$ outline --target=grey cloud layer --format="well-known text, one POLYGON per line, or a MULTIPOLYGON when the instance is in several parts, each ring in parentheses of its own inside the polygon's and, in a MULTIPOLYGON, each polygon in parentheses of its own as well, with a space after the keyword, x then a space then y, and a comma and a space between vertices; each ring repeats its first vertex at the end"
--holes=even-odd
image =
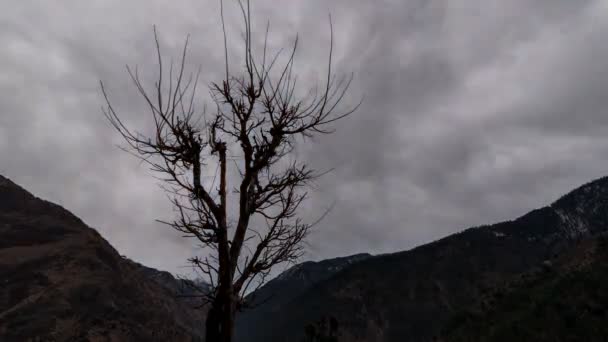
MULTIPOLYGON (((608 141, 605 134, 608 122, 608 48, 604 41, 608 31, 608 6, 602 1, 526 0, 471 2, 413 0, 401 1, 286 1, 284 11, 273 0, 255 1, 256 30, 263 31, 266 18, 272 21, 272 47, 285 46, 298 31, 303 39, 296 66, 305 80, 321 75, 327 54, 327 11, 331 11, 336 30, 336 64, 339 71, 355 71, 352 101, 364 93, 366 101, 357 113, 343 122, 335 135, 318 138, 313 146, 303 149, 301 156, 319 168, 336 168, 320 181, 304 213, 312 218, 334 202, 334 209, 311 238, 308 258, 321 258, 363 251, 378 253, 405 249, 472 225, 511 218, 550 201, 576 185, 608 173, 608 141)), ((60 7, 41 1, 0 2, 0 172, 40 195, 65 206, 96 228, 122 253, 151 265, 179 273, 193 249, 174 232, 153 221, 172 215, 165 198, 146 168, 113 146, 121 141, 103 120, 98 80, 106 82, 115 102, 133 126, 146 128, 145 109, 130 83, 123 65, 137 63, 145 78, 153 79, 155 71, 151 26, 158 24, 165 53, 177 57, 187 32, 192 35, 190 66, 202 65, 203 83, 219 79, 223 63, 217 1, 127 1, 64 1, 60 7)), ((229 11, 228 22, 235 39, 230 49, 233 56, 239 55, 237 16, 229 11)))

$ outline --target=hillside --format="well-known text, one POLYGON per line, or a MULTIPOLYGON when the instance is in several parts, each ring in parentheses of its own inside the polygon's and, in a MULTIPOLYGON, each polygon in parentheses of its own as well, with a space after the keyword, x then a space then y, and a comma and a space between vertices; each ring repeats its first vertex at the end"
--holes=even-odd
POLYGON ((203 313, 178 300, 172 291, 147 276, 140 267, 123 258, 94 230, 88 227, 79 219, 61 207, 35 197, 9 180, 0 176, 0 292, 0 341, 156 341, 198 341, 203 335, 203 313))
POLYGON ((440 341, 464 342, 483 341, 544 341, 549 342, 572 341, 605 341, 608 337, 608 259, 608 239, 604 237, 582 243, 571 251, 538 269, 525 274, 520 278, 482 297, 476 305, 462 312, 449 322, 443 332, 440 341))
POLYGON ((368 254, 357 254, 350 256, 324 260, 317 262, 310 261, 295 265, 271 280, 266 284, 248 297, 252 304, 251 308, 242 312, 238 317, 236 326, 237 326, 236 340, 245 342, 255 338, 251 333, 257 331, 256 327, 264 325, 267 318, 281 313, 291 301, 308 291, 312 289, 319 283, 329 278, 343 269, 372 256, 368 254))
MULTIPOLYGON (((608 178, 602 178, 580 187, 548 206, 535 210, 515 220, 469 229, 429 244, 404 252, 374 256, 363 254, 295 265, 251 295, 255 307, 237 317, 237 342, 302 341, 305 326, 331 316, 338 323, 339 341, 526 341, 597 340, 608 333, 605 329, 608 303, 608 239, 608 178)), ((202 341, 205 311, 195 309, 196 299, 178 299, 177 295, 190 290, 191 281, 176 279, 169 273, 144 266, 122 257, 94 230, 63 208, 35 197, 0 175, 0 313, 0 341, 202 341)))
POLYGON ((566 252, 581 240, 605 232, 608 220, 608 178, 602 178, 579 188, 549 206, 535 210, 515 220, 482 227, 471 228, 459 233, 409 251, 367 258, 320 282, 282 306, 281 312, 268 312, 259 324, 249 328, 246 341, 297 341, 301 339, 305 324, 318 321, 323 317, 332 316, 338 320, 343 341, 431 341, 455 315, 476 303, 484 294, 566 252))

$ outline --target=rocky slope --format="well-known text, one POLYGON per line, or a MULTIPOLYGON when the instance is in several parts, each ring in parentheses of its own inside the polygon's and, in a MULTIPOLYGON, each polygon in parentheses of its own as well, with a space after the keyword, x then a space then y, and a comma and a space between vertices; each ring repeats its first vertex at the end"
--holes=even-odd
POLYGON ((405 252, 371 257, 354 264, 309 288, 283 305, 281 312, 269 310, 264 319, 249 327, 247 333, 250 341, 300 341, 306 323, 319 321, 323 317, 336 317, 342 341, 428 341, 439 335, 441 329, 461 311, 472 306, 485 294, 564 253, 583 239, 604 233, 608 226, 608 178, 602 178, 579 188, 549 206, 535 210, 515 220, 482 227, 471 228, 440 240, 405 252))
POLYGON ((608 259, 608 239, 603 237, 581 243, 570 251, 539 268, 526 273, 502 287, 483 296, 477 304, 457 315, 446 325, 439 340, 444 342, 485 341, 536 341, 540 342, 581 341, 605 341, 608 337, 608 259))
POLYGON ((179 301, 170 289, 151 279, 142 268, 123 258, 94 230, 88 227, 79 219, 61 207, 35 197, 9 180, 0 176, 0 341, 198 341, 203 334, 203 313, 179 301))

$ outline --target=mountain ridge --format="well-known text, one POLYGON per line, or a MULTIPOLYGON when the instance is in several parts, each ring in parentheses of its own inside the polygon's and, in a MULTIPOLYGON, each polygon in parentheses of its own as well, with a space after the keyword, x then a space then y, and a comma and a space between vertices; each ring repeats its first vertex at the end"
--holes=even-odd
POLYGON ((286 338, 296 341, 302 337, 303 324, 318 321, 324 316, 334 316, 340 322, 342 335, 345 341, 428 341, 438 334, 442 324, 448 321, 450 315, 475 302, 476 297, 512 278, 526 272, 572 247, 580 240, 605 232, 608 225, 608 177, 602 177, 576 188, 549 205, 531 211, 513 220, 469 228, 433 242, 405 251, 374 256, 354 264, 315 286, 313 290, 305 292, 282 308, 283 314, 269 315, 264 322, 271 322, 272 328, 267 324, 258 325, 248 332, 251 341, 282 341, 286 338))
MULTIPOLYGON (((406 251, 372 256, 365 253, 295 265, 252 294, 263 299, 256 308, 237 317, 237 341, 301 341, 305 325, 332 316, 339 324, 340 341, 429 341, 440 336, 445 326, 461 313, 480 304, 479 300, 526 275, 552 266, 554 262, 584 241, 608 234, 608 177, 602 177, 572 190, 549 205, 531 211, 513 220, 473 227, 406 251)), ((203 334, 205 310, 193 310, 194 301, 179 301, 175 298, 189 280, 176 279, 168 272, 156 270, 121 257, 100 234, 61 206, 38 198, 4 177, 0 176, 0 282, 0 340, 18 341, 36 337, 56 341, 80 339, 97 341, 149 340, 201 341, 203 334)), ((453 330, 465 336, 473 331, 464 326, 453 330)), ((541 288, 551 289, 556 280, 541 288)), ((483 327, 492 327, 497 324, 489 322, 483 327)))

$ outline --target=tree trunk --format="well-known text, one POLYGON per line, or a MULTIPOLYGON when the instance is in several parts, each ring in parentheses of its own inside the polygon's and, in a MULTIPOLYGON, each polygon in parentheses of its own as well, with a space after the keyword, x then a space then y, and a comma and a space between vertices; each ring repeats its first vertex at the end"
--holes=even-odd
POLYGON ((232 303, 227 303, 227 309, 228 310, 224 311, 222 328, 220 339, 221 342, 232 342, 233 338, 234 330, 234 312, 232 303))
POLYGON ((206 342, 232 342, 234 331, 234 324, 236 311, 231 290, 231 288, 219 289, 218 294, 211 306, 206 321, 206 342))
POLYGON ((216 306, 216 303, 214 302, 211 307, 207 315, 206 322, 205 341, 208 342, 215 341, 219 341, 220 326, 219 323, 219 310, 216 306))

